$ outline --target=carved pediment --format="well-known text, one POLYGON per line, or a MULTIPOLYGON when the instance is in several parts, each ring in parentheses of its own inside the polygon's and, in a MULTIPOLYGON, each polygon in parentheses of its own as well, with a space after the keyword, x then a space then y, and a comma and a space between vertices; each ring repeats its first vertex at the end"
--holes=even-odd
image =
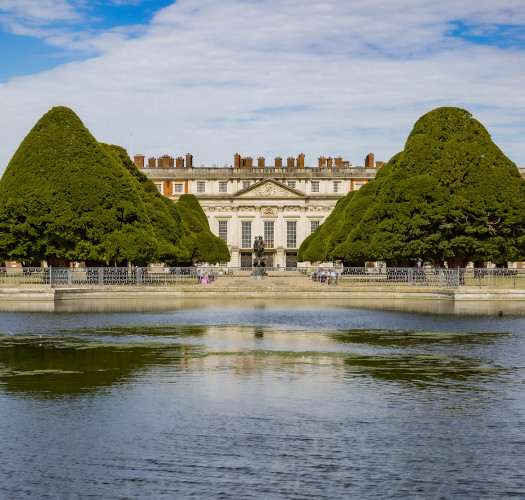
POLYGON ((280 199, 284 198, 289 199, 303 199, 307 197, 301 192, 278 182, 273 180, 265 180, 242 190, 233 195, 236 198, 247 198, 270 199, 280 199))

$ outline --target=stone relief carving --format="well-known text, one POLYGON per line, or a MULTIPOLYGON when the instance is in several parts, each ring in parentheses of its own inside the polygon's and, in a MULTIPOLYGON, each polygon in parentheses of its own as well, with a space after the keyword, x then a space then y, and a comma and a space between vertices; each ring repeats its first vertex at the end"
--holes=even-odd
POLYGON ((238 207, 238 212, 255 212, 255 210, 256 210, 254 206, 246 206, 244 207, 238 207))
POLYGON ((276 216, 278 212, 277 207, 261 207, 261 214, 265 216, 276 216))
POLYGON ((289 212, 297 212, 301 211, 301 207, 297 206, 285 206, 284 209, 284 211, 289 212))
POLYGON ((298 198, 298 195, 290 191, 284 187, 279 186, 272 182, 267 182, 261 185, 257 186, 244 193, 238 197, 240 198, 247 197, 270 198, 298 198))

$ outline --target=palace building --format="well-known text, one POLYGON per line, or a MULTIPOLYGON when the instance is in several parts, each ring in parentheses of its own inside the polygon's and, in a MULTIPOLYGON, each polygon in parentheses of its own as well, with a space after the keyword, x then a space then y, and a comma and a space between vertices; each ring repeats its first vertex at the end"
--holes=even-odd
POLYGON ((352 166, 341 158, 319 157, 317 167, 305 166, 305 156, 288 157, 284 165, 281 157, 275 158, 273 165, 267 165, 265 158, 259 157, 255 166, 252 158, 234 154, 234 166, 218 168, 194 167, 192 155, 175 158, 166 155, 158 158, 150 158, 146 161, 143 155, 134 156, 135 165, 153 181, 161 193, 175 201, 183 194, 195 194, 209 220, 211 231, 226 241, 231 254, 230 267, 252 267, 253 243, 256 236, 262 236, 265 244, 265 256, 268 267, 297 267, 297 250, 305 238, 309 235, 328 217, 338 200, 373 179, 383 162, 374 162, 374 156, 371 152, 365 159, 364 166, 352 166))

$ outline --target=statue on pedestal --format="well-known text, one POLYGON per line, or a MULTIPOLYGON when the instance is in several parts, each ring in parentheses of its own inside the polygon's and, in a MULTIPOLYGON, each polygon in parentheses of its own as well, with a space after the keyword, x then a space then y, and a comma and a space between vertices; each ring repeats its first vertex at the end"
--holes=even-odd
POLYGON ((254 250, 255 256, 253 262, 253 276, 264 276, 267 274, 265 269, 266 267, 266 261, 264 257, 264 249, 265 249, 263 237, 261 236, 256 236, 254 242, 254 250))

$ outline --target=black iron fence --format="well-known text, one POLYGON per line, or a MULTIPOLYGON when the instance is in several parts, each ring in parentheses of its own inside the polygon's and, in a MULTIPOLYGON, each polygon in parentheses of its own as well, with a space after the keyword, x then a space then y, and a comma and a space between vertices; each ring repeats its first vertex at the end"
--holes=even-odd
POLYGON ((0 268, 0 287, 15 287, 36 285, 63 288, 129 286, 140 287, 149 286, 222 285, 235 284, 241 286, 264 280, 268 284, 274 283, 291 287, 297 286, 313 288, 325 285, 335 286, 376 288, 380 289, 406 287, 449 288, 469 287, 482 288, 525 289, 525 269, 507 269, 495 268, 491 269, 403 268, 327 268, 323 269, 310 267, 282 268, 265 268, 263 272, 242 268, 204 267, 116 267, 94 268, 0 268))

